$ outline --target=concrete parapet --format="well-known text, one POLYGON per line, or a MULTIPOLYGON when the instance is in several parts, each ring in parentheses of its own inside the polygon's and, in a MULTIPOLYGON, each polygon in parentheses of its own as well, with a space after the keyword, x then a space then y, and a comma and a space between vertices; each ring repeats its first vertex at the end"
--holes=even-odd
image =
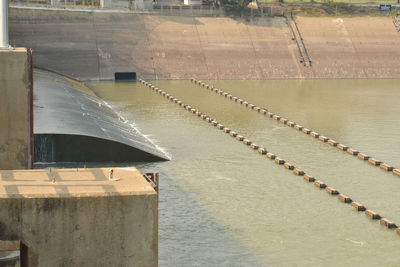
POLYGON ((32 80, 32 59, 25 48, 16 48, 12 50, 0 50, 0 144, 0 169, 25 169, 32 168, 33 164, 33 160, 32 156, 33 150, 33 118, 32 111, 33 103, 32 80))
POLYGON ((2 230, 0 234, 0 240, 20 240, 27 248, 26 254, 29 261, 29 266, 158 266, 158 194, 146 179, 134 168, 113 168, 112 176, 114 180, 109 179, 109 168, 104 169, 74 169, 18 171, 0 171, 0 225, 2 230))

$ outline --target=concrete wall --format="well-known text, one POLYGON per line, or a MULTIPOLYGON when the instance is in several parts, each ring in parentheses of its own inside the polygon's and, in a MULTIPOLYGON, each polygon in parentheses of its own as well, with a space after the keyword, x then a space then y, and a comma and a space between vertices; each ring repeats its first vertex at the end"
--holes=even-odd
POLYGON ((14 50, 0 50, 0 142, 0 169, 26 169, 30 167, 31 160, 30 155, 31 136, 30 131, 30 105, 29 82, 29 67, 27 50, 24 48, 17 48, 14 50))
POLYGON ((29 266, 158 266, 158 195, 142 176, 133 168, 114 168, 114 176, 120 181, 110 181, 107 176, 108 169, 74 169, 54 170, 50 173, 44 170, 30 171, 9 171, 0 173, 0 240, 21 240, 28 248, 29 266))
POLYGON ((298 49, 284 18, 280 17, 273 18, 265 17, 250 21, 232 18, 212 17, 161 16, 140 14, 92 13, 34 10, 10 9, 10 38, 15 44, 33 46, 36 52, 36 66, 54 70, 81 80, 92 79, 111 79, 115 71, 136 71, 140 77, 147 79, 186 79, 192 77, 203 79, 265 79, 310 78, 400 78, 400 61, 395 59, 400 58, 400 37, 395 28, 390 17, 329 18, 297 18, 298 24, 313 64, 312 68, 305 67, 301 64, 298 49))

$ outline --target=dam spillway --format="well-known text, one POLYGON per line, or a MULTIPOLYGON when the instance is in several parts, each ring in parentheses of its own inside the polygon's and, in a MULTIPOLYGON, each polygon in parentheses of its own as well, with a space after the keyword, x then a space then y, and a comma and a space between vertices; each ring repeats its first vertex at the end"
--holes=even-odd
POLYGON ((87 88, 79 83, 56 74, 43 71, 35 70, 34 113, 35 162, 123 162, 167 160, 168 156, 153 143, 114 111, 106 102, 97 97, 87 88))

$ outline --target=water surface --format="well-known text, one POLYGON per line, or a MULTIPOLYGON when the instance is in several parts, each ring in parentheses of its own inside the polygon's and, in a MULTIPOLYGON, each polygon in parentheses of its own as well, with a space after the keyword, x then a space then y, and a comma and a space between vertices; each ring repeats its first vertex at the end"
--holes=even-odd
MULTIPOLYGON (((399 247, 400 236, 369 220, 364 214, 353 211, 349 204, 344 204, 278 165, 248 148, 231 137, 138 83, 93 83, 89 86, 126 118, 137 125, 144 134, 148 134, 172 156, 172 161, 137 165, 140 170, 159 171, 167 182, 160 187, 160 265, 171 266, 208 265, 329 266, 371 266, 375 265, 396 266, 400 261, 399 247)), ((222 89, 297 122, 309 128, 389 163, 400 166, 400 146, 396 139, 400 130, 400 124, 397 119, 400 109, 396 102, 400 95, 396 80, 330 80, 298 81, 209 81, 222 89)), ((157 86, 276 154, 391 220, 400 223, 400 179, 334 148, 202 88, 187 81, 158 81, 157 86)))

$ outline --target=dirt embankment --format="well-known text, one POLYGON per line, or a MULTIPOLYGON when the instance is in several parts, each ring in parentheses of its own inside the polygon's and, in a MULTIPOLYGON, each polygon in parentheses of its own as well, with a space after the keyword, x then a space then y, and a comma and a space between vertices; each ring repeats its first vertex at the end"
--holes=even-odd
POLYGON ((96 79, 111 79, 116 71, 135 71, 144 79, 184 79, 192 77, 203 79, 276 79, 299 78, 400 78, 400 36, 397 32, 390 17, 328 18, 314 18, 298 17, 297 22, 312 61, 312 67, 305 67, 300 63, 298 49, 284 18, 261 18, 251 22, 229 18, 158 16, 135 14, 82 13, 76 12, 10 9, 10 38, 13 45, 31 47, 35 50, 35 66, 62 73, 81 80, 96 79))

